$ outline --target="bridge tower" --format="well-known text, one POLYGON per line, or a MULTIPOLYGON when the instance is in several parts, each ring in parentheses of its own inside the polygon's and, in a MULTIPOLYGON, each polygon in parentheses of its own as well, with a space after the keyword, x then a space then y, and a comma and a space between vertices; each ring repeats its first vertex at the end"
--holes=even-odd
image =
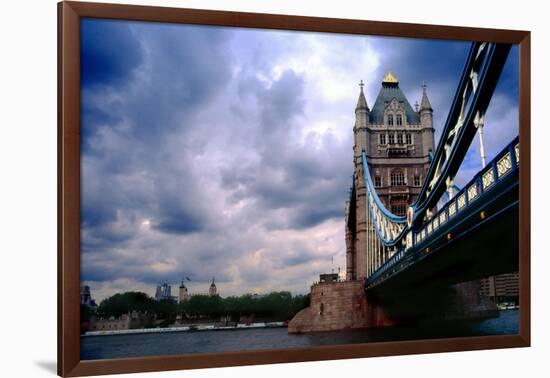
POLYGON ((356 117, 354 128, 354 163, 355 181, 352 190, 354 209, 350 209, 349 200, 346 206, 346 233, 347 263, 346 276, 348 280, 365 279, 372 273, 391 255, 392 251, 384 247, 376 236, 366 206, 365 189, 361 153, 365 152, 369 162, 369 170, 378 195, 386 208, 396 215, 405 215, 408 205, 414 201, 418 195, 430 165, 430 153, 435 150, 434 143, 433 112, 427 93, 427 85, 423 85, 420 108, 413 109, 400 87, 398 78, 390 72, 382 80, 380 90, 372 108, 368 107, 361 80, 359 97, 355 111, 356 117))
POLYGON ((288 333, 295 333, 376 327, 403 324, 429 319, 461 319, 491 316, 493 310, 480 300, 478 293, 479 283, 474 281, 423 291, 402 293, 398 292, 383 298, 365 291, 365 280, 381 266, 394 253, 393 249, 385 247, 379 239, 367 207, 366 187, 363 172, 369 172, 379 198, 387 209, 397 215, 405 215, 407 208, 418 196, 430 166, 431 154, 434 149, 433 109, 428 98, 426 85, 422 85, 422 97, 420 103, 413 108, 400 88, 398 79, 390 72, 383 78, 379 92, 371 110, 368 106, 362 81, 355 111, 354 138, 354 179, 345 208, 346 281, 328 282, 321 276, 319 282, 312 285, 310 293, 310 306, 298 312, 288 325, 288 333), (367 158, 368 170, 363 170, 363 151, 367 158))

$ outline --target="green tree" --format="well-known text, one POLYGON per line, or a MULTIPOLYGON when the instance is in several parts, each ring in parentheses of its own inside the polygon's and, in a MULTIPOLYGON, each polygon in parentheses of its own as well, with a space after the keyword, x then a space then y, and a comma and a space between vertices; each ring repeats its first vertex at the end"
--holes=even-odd
POLYGON ((145 293, 139 292, 127 292, 123 293, 119 293, 103 300, 100 304, 97 310, 97 314, 101 317, 108 318, 112 316, 116 318, 122 315, 135 310, 135 311, 145 313, 145 312, 152 313, 156 312, 156 301, 145 293))
POLYGON ((225 313, 225 309, 224 302, 221 297, 217 295, 213 296, 205 295, 193 295, 183 306, 183 308, 186 313, 193 316, 218 317, 225 313))
POLYGON ((163 319, 170 322, 174 321, 177 314, 178 309, 178 305, 176 301, 172 299, 163 299, 154 303, 154 311, 156 314, 158 319, 163 319))
POLYGON ((137 292, 128 292, 114 295, 102 301, 96 312, 100 317, 107 318, 112 316, 117 317, 132 311, 155 313, 158 319, 165 320, 161 325, 172 324, 178 314, 184 314, 185 316, 200 317, 215 319, 225 315, 229 315, 236 320, 242 315, 248 316, 252 314, 259 318, 282 321, 291 319, 297 312, 309 305, 309 295, 299 295, 293 296, 289 291, 279 291, 260 296, 248 294, 223 298, 217 295, 213 296, 205 295, 193 295, 190 299, 179 304, 172 299, 167 299, 156 301, 145 293, 137 292))

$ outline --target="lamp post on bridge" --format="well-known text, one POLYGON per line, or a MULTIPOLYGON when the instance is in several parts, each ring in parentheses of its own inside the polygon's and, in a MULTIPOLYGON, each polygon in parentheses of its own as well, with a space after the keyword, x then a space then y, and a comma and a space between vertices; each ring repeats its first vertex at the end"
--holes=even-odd
POLYGON ((474 119, 474 125, 478 131, 480 143, 480 155, 482 164, 482 168, 486 166, 486 158, 484 146, 483 132, 484 120, 484 116, 480 114, 478 110, 474 119))

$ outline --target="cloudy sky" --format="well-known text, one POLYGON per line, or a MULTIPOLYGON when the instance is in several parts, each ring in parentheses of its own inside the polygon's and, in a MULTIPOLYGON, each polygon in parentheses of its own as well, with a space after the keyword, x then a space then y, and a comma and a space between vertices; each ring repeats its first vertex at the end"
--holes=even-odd
MULTIPOLYGON (((411 104, 420 99, 422 82, 426 82, 434 116, 437 137, 444 123, 469 47, 469 43, 314 33, 271 31, 85 19, 81 26, 82 212, 81 216, 82 254, 81 276, 98 301, 118 291, 141 290, 153 295, 156 284, 167 282, 176 285, 184 275, 192 280, 186 283, 192 293, 206 292, 213 275, 222 296, 278 290, 306 293, 318 274, 345 267, 344 204, 352 172, 352 131, 359 80, 364 79, 368 104, 372 107, 384 76, 389 69, 396 75, 411 104)), ((517 134, 517 49, 512 50, 486 118, 485 132, 489 159, 517 134)), ((460 186, 481 168, 476 139, 456 180, 460 186)))

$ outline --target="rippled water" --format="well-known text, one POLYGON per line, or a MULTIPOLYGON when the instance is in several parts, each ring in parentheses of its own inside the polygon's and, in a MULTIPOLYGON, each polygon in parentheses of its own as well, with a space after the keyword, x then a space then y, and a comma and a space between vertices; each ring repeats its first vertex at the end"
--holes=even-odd
POLYGON ((326 332, 297 335, 289 335, 286 328, 275 328, 240 330, 185 332, 177 332, 157 334, 140 334, 81 337, 81 360, 164 355, 235 351, 281 348, 304 347, 372 342, 472 336, 511 334, 517 334, 519 330, 519 310, 501 311, 499 318, 475 322, 456 322, 437 325, 426 325, 419 327, 391 327, 375 329, 326 332))

